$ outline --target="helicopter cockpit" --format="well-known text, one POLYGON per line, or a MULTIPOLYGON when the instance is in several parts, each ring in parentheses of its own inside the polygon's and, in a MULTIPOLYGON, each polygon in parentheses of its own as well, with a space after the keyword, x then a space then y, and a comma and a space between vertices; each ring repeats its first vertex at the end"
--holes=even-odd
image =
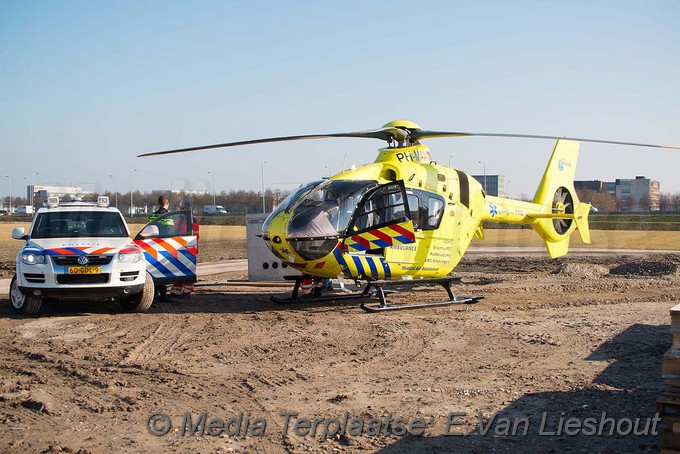
POLYGON ((292 207, 292 213, 288 228, 287 237, 292 240, 299 239, 337 237, 345 232, 351 220, 358 203, 368 190, 377 186, 377 182, 368 180, 328 180, 302 196, 292 207))
MULTIPOLYGON (((280 204, 263 225, 263 238, 279 245, 284 235, 293 250, 305 260, 316 260, 328 254, 335 248, 339 241, 350 236, 408 220, 410 215, 403 182, 396 182, 380 185, 375 180, 327 180, 322 182, 316 181, 300 187, 280 204), (286 212, 289 216, 283 230, 271 231, 270 226, 274 219, 286 212)), ((276 255, 277 253, 272 243, 268 243, 276 255)))

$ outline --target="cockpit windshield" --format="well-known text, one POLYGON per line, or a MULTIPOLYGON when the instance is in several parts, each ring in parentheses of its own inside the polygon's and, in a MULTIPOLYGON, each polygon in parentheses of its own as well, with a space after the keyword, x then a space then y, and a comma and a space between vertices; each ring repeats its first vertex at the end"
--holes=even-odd
POLYGON ((366 191, 377 186, 377 182, 368 180, 328 180, 302 196, 299 200, 292 205, 292 214, 288 229, 288 238, 292 239, 301 238, 318 238, 339 236, 346 230, 358 203, 366 191))
POLYGON ((263 224, 262 231, 265 238, 267 238, 269 233, 269 225, 274 218, 284 211, 288 211, 295 202, 314 188, 324 182, 324 180, 316 180, 302 185, 292 192, 282 201, 277 206, 269 215, 263 224))

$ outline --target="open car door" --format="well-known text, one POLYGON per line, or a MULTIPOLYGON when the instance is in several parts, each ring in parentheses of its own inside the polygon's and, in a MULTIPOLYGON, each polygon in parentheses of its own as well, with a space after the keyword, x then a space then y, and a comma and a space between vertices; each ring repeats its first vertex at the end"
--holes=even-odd
POLYGON ((145 226, 139 234, 135 237, 134 242, 143 249, 145 258, 147 262, 147 270, 153 278, 155 286, 167 284, 176 284, 196 282, 197 232, 193 232, 192 215, 190 210, 182 210, 161 215, 145 226))
POLYGON ((386 247, 415 243, 415 237, 413 224, 403 181, 398 181, 381 185, 367 192, 362 198, 355 211, 346 233, 343 243, 350 251, 363 252, 383 255, 386 247))

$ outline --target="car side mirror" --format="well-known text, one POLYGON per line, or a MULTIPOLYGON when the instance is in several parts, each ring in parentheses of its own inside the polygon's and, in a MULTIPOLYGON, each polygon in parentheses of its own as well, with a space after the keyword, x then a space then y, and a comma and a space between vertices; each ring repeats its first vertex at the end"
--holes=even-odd
POLYGON ((27 235, 25 233, 25 229, 22 227, 18 227, 13 229, 11 233, 11 237, 14 239, 23 240, 27 239, 27 235))
POLYGON ((160 235, 159 231, 158 226, 154 225, 146 225, 139 234, 140 238, 145 238, 156 237, 160 235))

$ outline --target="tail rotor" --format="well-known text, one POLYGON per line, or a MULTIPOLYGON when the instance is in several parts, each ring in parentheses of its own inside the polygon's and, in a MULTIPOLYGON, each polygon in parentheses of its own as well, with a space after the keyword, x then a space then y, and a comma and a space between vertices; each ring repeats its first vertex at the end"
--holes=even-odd
MULTIPOLYGON (((556 191, 553 198, 552 214, 559 215, 574 215, 574 203, 573 198, 570 192, 567 188, 560 186, 556 191)), ((567 233, 571 227, 572 223, 572 219, 566 218, 557 218, 552 221, 554 229, 559 235, 563 235, 567 233)))

